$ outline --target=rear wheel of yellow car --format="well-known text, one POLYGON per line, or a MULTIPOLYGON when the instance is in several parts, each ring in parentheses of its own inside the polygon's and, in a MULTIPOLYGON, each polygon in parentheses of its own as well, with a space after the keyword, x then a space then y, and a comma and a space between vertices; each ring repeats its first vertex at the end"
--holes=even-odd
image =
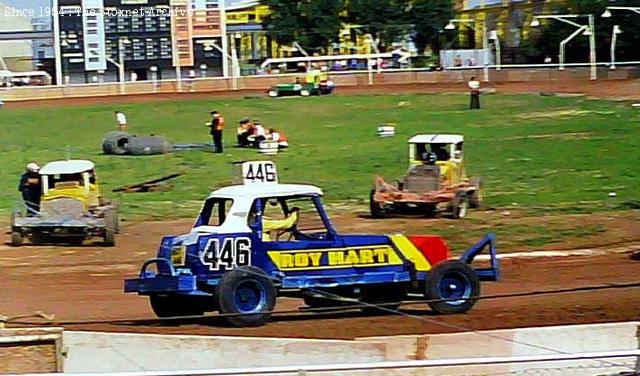
POLYGON ((452 205, 452 215, 454 219, 461 219, 466 217, 468 211, 469 205, 469 199, 465 191, 458 191, 455 196, 452 205))
POLYGON ((469 192, 469 204, 470 208, 480 208, 484 199, 483 188, 483 184, 481 178, 475 178, 470 181, 471 185, 475 187, 475 189, 469 192))
POLYGON ((370 192, 370 213, 373 219, 374 218, 384 218, 386 213, 384 209, 382 207, 380 203, 375 200, 375 193, 377 192, 373 188, 370 192))
POLYGON ((21 246, 23 242, 23 238, 21 233, 17 231, 13 231, 11 234, 11 245, 15 247, 17 247, 21 246))

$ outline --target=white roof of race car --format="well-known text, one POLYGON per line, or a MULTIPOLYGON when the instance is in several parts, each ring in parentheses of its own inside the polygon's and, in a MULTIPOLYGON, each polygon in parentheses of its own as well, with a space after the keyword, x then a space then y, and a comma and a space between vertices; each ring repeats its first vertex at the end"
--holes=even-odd
POLYGON ((91 170, 96 166, 92 161, 84 160, 64 160, 62 161, 56 161, 48 163, 42 168, 40 169, 39 173, 43 175, 72 174, 79 173, 91 170))
POLYGON ((456 144, 464 141, 464 137, 462 135, 448 134, 420 134, 416 135, 409 139, 408 143, 428 144, 433 143, 451 143, 456 144))
POLYGON ((321 189, 317 187, 309 185, 289 184, 249 184, 245 185, 240 185, 228 186, 217 190, 211 193, 209 197, 239 198, 240 197, 251 199, 262 198, 291 196, 298 195, 322 195, 323 193, 321 189))

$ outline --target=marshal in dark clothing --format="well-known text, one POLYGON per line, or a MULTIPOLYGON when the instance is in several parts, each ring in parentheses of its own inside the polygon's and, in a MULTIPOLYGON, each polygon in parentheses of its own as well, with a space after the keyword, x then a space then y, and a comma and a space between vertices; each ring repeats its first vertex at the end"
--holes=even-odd
POLYGON ((28 209, 27 216, 34 216, 40 209, 40 199, 42 192, 41 178, 38 172, 40 168, 34 163, 28 163, 26 172, 22 174, 18 187, 18 189, 22 194, 23 200, 28 209))

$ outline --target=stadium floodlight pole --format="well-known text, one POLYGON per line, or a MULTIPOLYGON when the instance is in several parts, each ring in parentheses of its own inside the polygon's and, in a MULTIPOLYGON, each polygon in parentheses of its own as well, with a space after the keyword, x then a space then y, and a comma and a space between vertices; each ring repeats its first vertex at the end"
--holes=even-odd
POLYGON ((532 27, 536 27, 540 26, 539 19, 553 19, 573 26, 579 28, 560 43, 559 64, 559 70, 564 70, 565 52, 565 48, 566 44, 581 33, 586 36, 589 36, 590 52, 589 57, 591 69, 591 80, 597 80, 596 52, 595 39, 595 25, 594 16, 591 14, 564 14, 560 15, 538 15, 534 17, 530 25, 532 27), (583 17, 588 17, 588 25, 583 25, 573 21, 570 19, 580 18, 583 17))
MULTIPOLYGON (((482 28, 483 48, 484 54, 483 61, 484 59, 483 70, 484 82, 489 82, 489 71, 488 64, 489 66, 488 57, 488 41, 487 28, 485 23, 482 28)), ((450 19, 448 24, 444 28, 447 30, 452 30, 456 28, 455 23, 464 24, 469 27, 475 31, 475 19, 450 19)))

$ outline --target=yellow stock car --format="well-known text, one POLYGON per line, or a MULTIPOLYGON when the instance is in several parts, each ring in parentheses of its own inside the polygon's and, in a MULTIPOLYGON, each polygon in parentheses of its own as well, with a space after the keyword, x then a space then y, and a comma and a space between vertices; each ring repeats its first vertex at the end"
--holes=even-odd
POLYGON ((13 212, 11 223, 12 235, 11 240, 13 246, 20 246, 25 238, 29 238, 33 244, 52 242, 63 242, 77 245, 82 243, 85 239, 92 237, 101 237, 107 246, 115 246, 115 235, 119 230, 117 210, 116 206, 102 198, 97 180, 94 163, 87 160, 62 160, 48 163, 39 171, 42 191, 40 210, 36 212, 26 212, 20 207, 13 212))
POLYGON ((463 145, 464 141, 463 135, 448 134, 419 134, 409 139, 409 169, 403 180, 394 184, 386 182, 382 177, 376 177, 375 184, 370 196, 370 209, 372 217, 379 218, 392 211, 407 211, 413 209, 430 216, 435 214, 438 209, 450 212, 454 218, 462 218, 466 216, 468 208, 477 208, 481 205, 482 197, 482 181, 478 178, 468 178, 465 171, 463 145))

